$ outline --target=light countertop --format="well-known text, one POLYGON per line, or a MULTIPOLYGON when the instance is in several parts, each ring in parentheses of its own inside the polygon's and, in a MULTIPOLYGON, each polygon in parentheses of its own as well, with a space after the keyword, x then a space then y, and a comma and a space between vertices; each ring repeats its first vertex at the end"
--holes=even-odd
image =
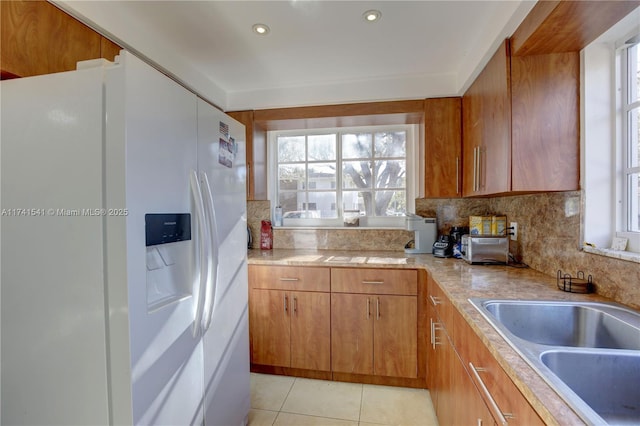
POLYGON ((436 258, 429 254, 419 255, 406 254, 398 251, 379 251, 287 250, 249 250, 249 264, 306 266, 426 269, 447 295, 525 397, 547 424, 570 425, 585 424, 557 394, 498 333, 469 302, 469 298, 534 299, 539 300, 612 301, 596 294, 578 294, 563 292, 556 287, 556 279, 531 269, 494 265, 470 265, 459 259, 436 258))

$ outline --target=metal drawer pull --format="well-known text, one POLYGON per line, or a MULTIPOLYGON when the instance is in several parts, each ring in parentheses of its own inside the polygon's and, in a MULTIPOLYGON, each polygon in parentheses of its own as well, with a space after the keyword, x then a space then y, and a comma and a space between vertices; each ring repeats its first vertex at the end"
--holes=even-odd
POLYGON ((436 306, 440 304, 442 304, 442 302, 437 301, 440 299, 437 297, 435 297, 431 295, 429 295, 429 299, 430 298, 433 305, 436 306))
POLYGON ((441 345, 442 344, 441 340, 439 340, 436 334, 436 331, 444 329, 438 324, 440 323, 436 322, 431 318, 430 320, 431 324, 431 344, 433 349, 435 350, 437 345, 441 345))
POLYGON ((478 373, 487 371, 486 369, 481 367, 475 367, 472 362, 469 362, 469 366, 471 370, 472 375, 484 394, 489 405, 490 410, 493 412, 498 419, 500 425, 507 426, 508 424, 507 418, 514 418, 514 415, 510 413, 502 413, 500 409, 482 379, 478 373))
POLYGON ((282 277, 281 276, 280 281, 299 281, 299 278, 290 278, 282 277))
POLYGON ((384 284, 384 281, 362 281, 363 284, 367 284, 380 285, 384 284))

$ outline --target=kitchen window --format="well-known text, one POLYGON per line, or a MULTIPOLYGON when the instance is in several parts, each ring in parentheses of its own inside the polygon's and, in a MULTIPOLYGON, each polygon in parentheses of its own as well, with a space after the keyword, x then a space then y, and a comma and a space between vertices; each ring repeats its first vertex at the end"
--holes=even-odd
POLYGON ((640 43, 640 10, 636 10, 583 50, 581 59, 583 72, 582 81, 582 187, 584 191, 583 226, 584 251, 640 262, 640 43), (626 251, 614 250, 616 239, 626 240, 626 251))
POLYGON ((404 214, 414 210, 417 151, 415 147, 415 125, 385 126, 269 132, 269 148, 271 160, 269 193, 272 205, 282 207, 283 226, 316 226, 339 227, 345 226, 378 227, 404 227, 404 214))
POLYGON ((640 35, 637 35, 625 42, 621 54, 621 79, 622 121, 621 148, 622 175, 621 179, 622 193, 622 222, 627 232, 640 232, 640 129, 640 60, 639 49, 640 35))

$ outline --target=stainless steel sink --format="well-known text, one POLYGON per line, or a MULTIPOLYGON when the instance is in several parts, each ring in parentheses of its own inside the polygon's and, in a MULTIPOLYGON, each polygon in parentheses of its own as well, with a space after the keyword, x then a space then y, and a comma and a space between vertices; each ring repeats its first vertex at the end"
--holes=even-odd
POLYGON ((576 412, 587 424, 640 425, 640 332, 640 314, 615 303, 488 299, 469 299, 473 305, 506 340, 576 412))
POLYGON ((599 303, 582 303, 522 301, 486 301, 481 304, 496 320, 510 332, 522 339, 538 344, 558 346, 625 349, 640 350, 640 336, 637 328, 623 320, 637 323, 640 328, 640 316, 634 312, 611 305, 599 303))
POLYGON ((594 352, 563 350, 551 350, 541 353, 540 358, 542 363, 547 367, 591 408, 610 424, 638 424, 640 412, 640 353, 594 352))

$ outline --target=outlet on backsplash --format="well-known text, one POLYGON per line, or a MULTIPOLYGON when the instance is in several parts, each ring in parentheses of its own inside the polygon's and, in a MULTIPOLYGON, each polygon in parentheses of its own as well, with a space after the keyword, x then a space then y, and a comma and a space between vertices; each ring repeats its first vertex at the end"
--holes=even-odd
POLYGON ((518 226, 517 222, 510 222, 509 231, 510 239, 513 241, 517 241, 518 239, 518 226))

